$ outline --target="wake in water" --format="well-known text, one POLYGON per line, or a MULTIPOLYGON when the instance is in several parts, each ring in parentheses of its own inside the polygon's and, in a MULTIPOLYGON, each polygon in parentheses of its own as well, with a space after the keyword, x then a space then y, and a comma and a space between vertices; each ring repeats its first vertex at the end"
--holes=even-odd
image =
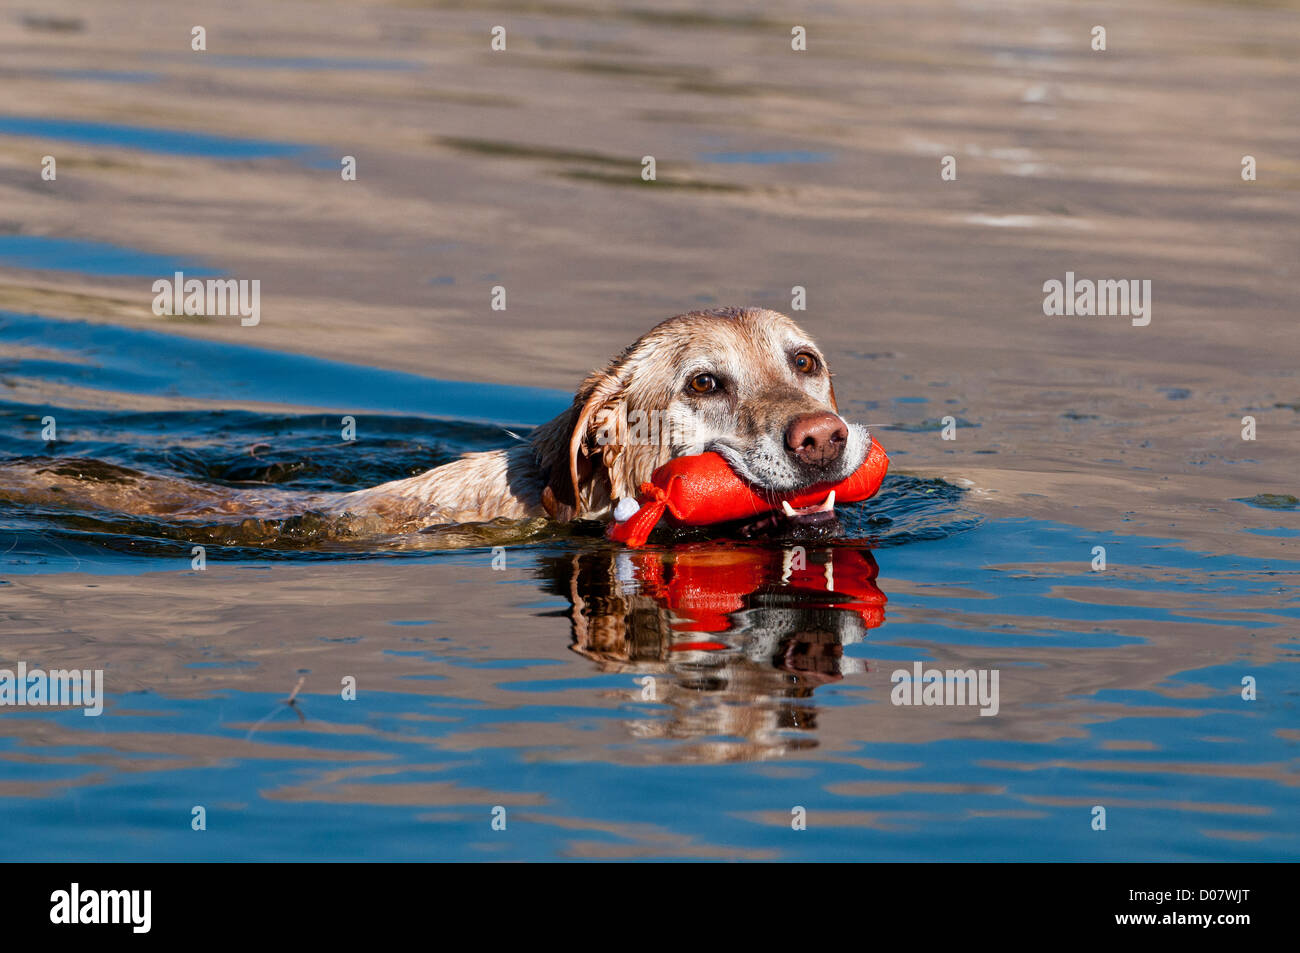
MULTIPOLYGON (((12 456, 0 462, 0 521, 17 532, 67 534, 119 549, 128 540, 133 551, 174 553, 184 543, 288 553, 361 553, 491 546, 572 538, 601 538, 602 526, 592 523, 558 524, 545 519, 430 525, 427 513, 359 512, 345 498, 352 491, 420 473, 471 451, 493 449, 513 439, 497 426, 388 417, 365 418, 365 440, 338 441, 332 419, 321 415, 277 416, 238 412, 101 413, 65 410, 57 412, 63 431, 76 439, 48 446, 46 455, 12 456)), ((841 508, 837 535, 881 545, 942 537, 977 524, 978 518, 960 509, 961 489, 944 482, 892 474, 873 501, 841 508)), ((30 448, 30 420, 49 409, 12 407, 0 416, 0 453, 30 448)), ((728 534, 725 526, 709 532, 662 529, 651 542, 681 542, 728 534)))

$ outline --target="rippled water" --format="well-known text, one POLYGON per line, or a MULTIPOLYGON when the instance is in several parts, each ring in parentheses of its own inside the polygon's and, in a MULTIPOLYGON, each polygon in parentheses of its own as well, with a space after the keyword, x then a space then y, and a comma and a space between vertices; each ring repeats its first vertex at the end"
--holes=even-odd
MULTIPOLYGON (((981 518, 952 483, 895 472, 875 500, 845 510, 846 538, 805 548, 802 568, 791 544, 677 539, 636 553, 606 544, 597 529, 469 528, 438 554, 371 539, 336 539, 319 527, 171 522, 7 498, 0 506, 0 576, 7 661, 106 669, 106 714, 7 709, 0 751, 0 791, 9 820, 32 832, 24 857, 246 857, 1071 858, 1291 857, 1294 835, 1278 831, 1293 805, 1297 565, 1191 551, 1173 540, 1111 535, 1106 574, 1089 569, 1094 534, 1041 520, 981 518), (920 661, 940 668, 1000 670, 1000 712, 892 706, 890 674, 920 661), (1247 704, 1236 693, 1243 672, 1265 687, 1265 698, 1247 704), (194 804, 209 811, 205 837, 188 829, 194 804), (508 839, 489 828, 493 807, 506 807, 508 839), (1108 806, 1110 830, 1090 830, 1093 805, 1108 806), (808 831, 789 830, 794 805, 808 809, 808 831), (207 569, 192 569, 192 543, 206 545, 207 569), (339 696, 346 676, 357 679, 356 701, 339 696), (283 700, 304 677, 292 711, 283 700)), ((287 490, 347 489, 395 478, 510 439, 499 425, 439 419, 441 385, 429 383, 424 416, 382 412, 384 400, 405 400, 406 376, 356 368, 378 384, 354 442, 341 441, 335 414, 213 410, 111 411, 7 403, 0 414, 0 453, 76 467, 86 480, 113 479, 113 466, 230 487, 273 484, 287 490), (35 440, 43 415, 57 418, 60 440, 44 447, 35 440)), ((176 371, 198 366, 220 375, 223 347, 152 336, 132 359, 133 332, 99 328, 116 346, 98 352, 79 337, 88 327, 10 315, 0 325, 0 342, 16 355, 39 324, 51 351, 79 351, 88 386, 169 381, 193 395, 205 382, 176 371)), ((314 380, 294 356, 261 352, 287 397, 314 380)), ((5 361, 0 376, 55 376, 71 365, 65 360, 5 361)))
POLYGON ((0 705, 0 815, 3 859, 514 859, 1293 860, 1299 857, 1300 629, 1294 296, 1299 185, 1295 107, 1295 4, 1143 3, 1108 12, 1113 49, 1095 56, 1082 29, 1040 4, 822 4, 808 12, 809 54, 792 57, 786 16, 735 0, 710 7, 420 3, 205 6, 213 48, 191 55, 165 3, 125 20, 72 0, 56 14, 0 17, 0 514, 0 665, 104 671, 104 714, 0 705), (663 317, 692 308, 755 303, 788 311, 792 285, 808 289, 807 325, 832 358, 841 407, 889 448, 893 469, 877 498, 842 510, 843 536, 819 542, 662 533, 640 552, 609 545, 596 526, 503 522, 389 537, 308 511, 278 519, 145 516, 92 506, 66 492, 149 476, 220 494, 250 488, 281 498, 368 486, 512 440, 562 410, 581 376, 663 317), (1040 288, 1066 273, 1154 279, 1152 325, 1043 318, 1040 288), (263 320, 153 317, 150 282, 179 270, 263 281, 263 320), (893 704, 893 675, 914 666, 999 672, 997 710, 893 704), (487 12, 510 23, 510 55, 486 50, 487 12), (1258 155, 1259 181, 1239 180, 1243 152, 1258 155), (510 286, 509 311, 486 309, 497 284, 510 286), (639 176, 647 151, 660 160, 653 186, 639 176), (44 155, 58 156, 58 180, 38 179, 44 155), (358 158, 356 181, 339 179, 343 155, 358 158), (952 154, 960 176, 939 179, 939 159, 952 154), (1258 420, 1258 441, 1242 441, 1243 416, 1258 420))

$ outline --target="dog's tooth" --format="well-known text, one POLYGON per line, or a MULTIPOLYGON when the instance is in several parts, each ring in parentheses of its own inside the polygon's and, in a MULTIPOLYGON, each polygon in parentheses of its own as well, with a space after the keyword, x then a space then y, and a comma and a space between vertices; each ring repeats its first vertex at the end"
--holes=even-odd
POLYGON ((797 515, 795 511, 791 506, 788 501, 784 500, 783 499, 782 504, 784 512, 787 516, 793 518, 797 515))
POLYGON ((835 491, 831 490, 828 496, 822 505, 820 509, 824 511, 831 511, 834 509, 836 496, 835 491))

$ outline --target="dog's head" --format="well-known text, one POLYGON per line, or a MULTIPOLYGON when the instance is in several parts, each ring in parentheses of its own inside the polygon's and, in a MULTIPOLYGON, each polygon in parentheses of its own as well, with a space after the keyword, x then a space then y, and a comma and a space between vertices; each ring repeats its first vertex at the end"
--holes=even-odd
POLYGON ((568 433, 564 452, 542 453, 552 461, 543 501, 553 517, 601 516, 613 500, 633 496, 659 465, 674 457, 714 451, 722 455, 739 475, 760 489, 783 492, 844 479, 862 464, 870 445, 866 430, 840 418, 826 360, 810 336, 784 315, 764 309, 723 309, 682 314, 658 325, 616 357, 605 370, 587 377, 556 432, 542 437, 557 445, 568 433))

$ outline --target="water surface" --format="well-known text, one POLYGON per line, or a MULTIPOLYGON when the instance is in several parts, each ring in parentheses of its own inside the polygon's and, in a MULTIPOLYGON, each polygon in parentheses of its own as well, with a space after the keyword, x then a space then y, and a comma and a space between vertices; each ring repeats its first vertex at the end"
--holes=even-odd
MULTIPOLYGON (((364 538, 326 547, 316 539, 144 520, 9 499, 0 504, 0 592, 6 662, 105 669, 105 715, 7 708, 0 748, 0 789, 6 816, 32 834, 6 856, 49 859, 529 858, 782 859, 1281 859, 1295 857, 1295 673, 1298 563, 1196 551, 1174 540, 1111 532, 1105 573, 1089 568, 1093 532, 1051 521, 981 517, 957 485, 895 471, 876 500, 845 509, 846 538, 815 545, 670 538, 637 553, 607 544, 596 530, 534 531, 433 553, 364 538), (1000 670, 1001 699, 996 718, 969 709, 893 706, 890 675, 919 661, 928 667, 1000 670), (1241 676, 1258 680, 1260 700, 1240 699, 1241 676), (206 807, 208 831, 190 830, 192 806, 206 807), (1108 808, 1108 831, 1091 830, 1091 808, 1108 808), (807 809, 808 830, 790 830, 795 806, 807 809), (193 569, 192 543, 206 546, 206 569, 193 569), (506 832, 489 826, 496 807, 506 808, 506 832), (357 680, 356 700, 340 697, 345 678, 357 680), (295 709, 283 703, 301 677, 295 709)), ((446 419, 439 397, 454 386, 429 380, 422 415, 410 412, 406 375, 354 368, 378 407, 358 420, 359 440, 341 441, 334 414, 207 409, 128 411, 7 404, 0 413, 0 453, 99 462, 221 486, 271 485, 300 492, 358 488, 507 441, 501 426, 446 419), (44 446, 33 440, 43 414, 59 420, 60 440, 44 446)), ((189 381, 176 396, 204 395, 200 366, 219 376, 230 348, 98 327, 115 347, 92 348, 87 326, 10 315, 0 339, 9 354, 32 346, 32 327, 78 351, 101 397, 141 379, 189 381)), ((258 357, 298 404, 299 357, 264 351, 258 357)), ((64 363, 6 360, 0 374, 62 380, 64 363)))

